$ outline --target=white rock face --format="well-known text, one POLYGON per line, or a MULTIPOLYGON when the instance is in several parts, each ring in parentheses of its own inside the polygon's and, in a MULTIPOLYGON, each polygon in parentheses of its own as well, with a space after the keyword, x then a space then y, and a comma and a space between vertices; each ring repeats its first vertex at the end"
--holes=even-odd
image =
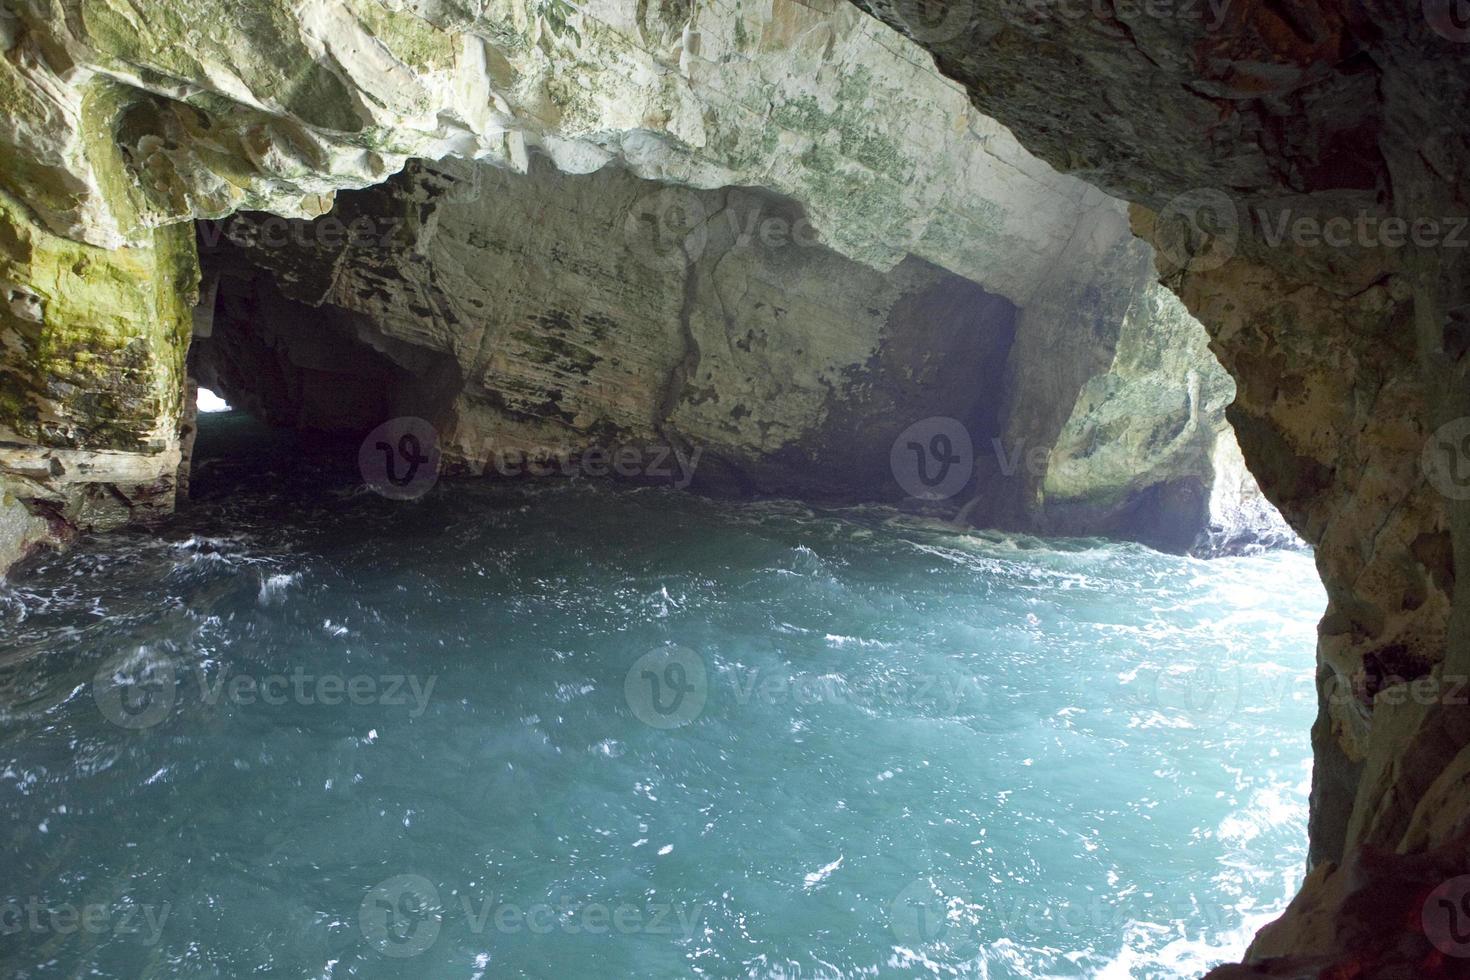
POLYGON ((147 226, 248 208, 306 217, 324 212, 334 188, 376 184, 410 157, 475 157, 524 172, 530 148, 542 149, 566 172, 586 173, 617 161, 641 177, 706 188, 748 184, 800 200, 828 246, 885 270, 912 253, 1024 305, 1048 280, 1085 223, 1104 238, 1128 236, 1123 206, 1028 155, 1005 128, 975 111, 959 87, 937 75, 923 49, 847 4, 810 5, 782 0, 736 8, 707 0, 668 8, 592 0, 555 27, 540 3, 499 2, 470 13, 456 4, 317 0, 288 9, 273 0, 206 0, 202 3, 96 4, 50 0, 23 12, 16 63, 0 69, 23 98, 0 130, 0 141, 44 166, 43 174, 6 173, 10 190, 30 203, 53 231, 108 247, 140 238, 147 226), (62 45, 76 66, 57 74, 46 55, 48 45, 62 45), (123 160, 103 144, 121 119, 123 160), (119 188, 121 166, 141 181, 141 194, 119 188))
POLYGON ((1243 547, 1307 547, 1276 508, 1262 494, 1255 478, 1248 470, 1234 432, 1227 430, 1218 436, 1211 458, 1213 477, 1209 499, 1209 527, 1207 533, 1216 548, 1228 551, 1243 547))
POLYGON ((893 442, 904 428, 934 415, 961 418, 976 440, 993 435, 1004 397, 999 385, 1016 330, 1016 306, 968 281, 913 257, 882 273, 808 239, 808 222, 794 202, 750 189, 690 190, 641 180, 617 168, 569 176, 537 158, 528 176, 458 164, 417 162, 379 188, 342 194, 332 218, 282 234, 279 219, 239 216, 201 257, 221 299, 206 336, 196 332, 194 366, 202 381, 277 424, 365 431, 393 412, 431 420, 447 459, 474 468, 493 465, 497 454, 572 455, 624 445, 671 445, 701 458, 701 486, 712 489, 848 501, 901 500, 905 492, 889 469, 893 442), (650 210, 677 209, 690 230, 662 241, 650 210), (333 219, 362 230, 355 245, 327 233, 333 219))

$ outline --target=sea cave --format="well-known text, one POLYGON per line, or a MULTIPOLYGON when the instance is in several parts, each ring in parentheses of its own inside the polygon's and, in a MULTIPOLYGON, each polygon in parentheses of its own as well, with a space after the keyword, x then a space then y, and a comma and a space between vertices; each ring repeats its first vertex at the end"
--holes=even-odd
POLYGON ((703 0, 661 5, 600 0, 4 0, 0 14, 0 673, 0 973, 38 977, 1051 977, 1366 980, 1470 977, 1470 598, 1455 569, 1470 549, 1470 125, 1470 20, 1459 0, 703 0))

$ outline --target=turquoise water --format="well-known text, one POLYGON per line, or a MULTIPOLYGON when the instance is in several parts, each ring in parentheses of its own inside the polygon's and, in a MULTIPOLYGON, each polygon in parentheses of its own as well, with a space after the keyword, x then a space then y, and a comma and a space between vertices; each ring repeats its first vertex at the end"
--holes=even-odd
POLYGON ((817 512, 789 503, 734 504, 663 490, 580 484, 443 483, 419 502, 390 502, 345 483, 318 488, 260 466, 233 471, 157 538, 125 533, 89 540, 66 557, 37 560, 0 592, 0 801, 7 823, 0 849, 0 974, 19 976, 545 977, 1190 976, 1242 950, 1251 930, 1283 907, 1304 862, 1314 624, 1325 601, 1308 556, 1289 553, 1201 562, 1103 542, 1053 542, 957 531, 879 510, 817 512), (262 489, 225 494, 235 477, 262 489))

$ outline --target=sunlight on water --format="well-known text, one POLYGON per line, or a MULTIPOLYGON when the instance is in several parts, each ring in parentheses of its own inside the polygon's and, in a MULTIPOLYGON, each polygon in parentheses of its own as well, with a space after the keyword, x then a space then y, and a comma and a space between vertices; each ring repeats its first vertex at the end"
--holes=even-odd
POLYGON ((397 503, 352 490, 222 495, 180 516, 161 539, 119 534, 37 563, 0 592, 0 797, 7 817, 0 950, 6 975, 416 977, 1190 976, 1243 950, 1251 932, 1283 908, 1304 864, 1314 626, 1325 601, 1308 555, 1282 553, 1206 563, 1103 542, 1051 542, 953 530, 873 509, 821 514, 790 503, 732 504, 661 491, 551 483, 534 489, 444 484, 419 503, 397 503))

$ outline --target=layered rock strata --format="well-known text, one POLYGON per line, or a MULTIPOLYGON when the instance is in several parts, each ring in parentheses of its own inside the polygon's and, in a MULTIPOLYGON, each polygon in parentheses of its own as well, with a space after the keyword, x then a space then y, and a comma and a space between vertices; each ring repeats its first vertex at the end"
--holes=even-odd
MULTIPOLYGON (((938 416, 958 420, 969 444, 968 479, 945 490, 934 511, 983 525, 1062 533, 1114 533, 1183 551, 1206 529, 1218 450, 1237 455, 1223 412, 1234 387, 1207 349, 1203 330, 1152 277, 1149 254, 1126 235, 1112 241, 1121 264, 1093 287, 1093 303, 1026 309, 914 257, 883 273, 827 249, 797 203, 750 189, 696 191, 643 181, 619 169, 571 177, 535 157, 528 175, 447 162, 414 165, 376 190, 343 193, 330 217, 306 223, 255 213, 201 226, 206 280, 213 298, 208 335, 195 338, 194 369, 203 383, 276 425, 364 431, 394 413, 433 419, 450 463, 476 471, 527 454, 563 458, 613 446, 662 444, 690 466, 682 481, 702 490, 845 501, 911 502, 891 456, 900 432, 938 416), (1155 502, 1173 493, 1183 502, 1172 510, 1155 502)), ((1257 531, 1268 524, 1235 513, 1234 527, 1257 531)), ((1250 490, 1237 469, 1236 494, 1250 490)))

